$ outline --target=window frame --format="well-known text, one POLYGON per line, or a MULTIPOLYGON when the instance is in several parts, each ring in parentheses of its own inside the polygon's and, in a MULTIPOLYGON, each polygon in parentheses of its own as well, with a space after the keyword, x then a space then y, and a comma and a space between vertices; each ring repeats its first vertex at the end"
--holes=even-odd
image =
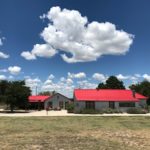
POLYGON ((86 109, 94 109, 95 111, 95 101, 86 101, 86 105, 85 103, 86 107, 86 109))
POLYGON ((119 102, 119 107, 135 107, 135 102, 119 102))

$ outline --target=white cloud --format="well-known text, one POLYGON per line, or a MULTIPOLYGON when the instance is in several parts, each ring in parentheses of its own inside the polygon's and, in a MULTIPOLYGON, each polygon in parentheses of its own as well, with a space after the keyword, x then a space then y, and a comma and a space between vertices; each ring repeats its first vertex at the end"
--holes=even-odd
POLYGON ((134 76, 138 78, 143 77, 139 74, 134 74, 134 76))
MULTIPOLYGON (((95 21, 89 22, 87 18, 82 16, 79 11, 74 10, 62 9, 62 11, 60 7, 52 7, 47 14, 40 16, 41 19, 45 19, 47 17, 49 20, 48 26, 42 31, 41 36, 44 40, 46 45, 42 49, 40 44, 36 44, 30 53, 40 57, 51 57, 55 55, 57 51, 61 51, 65 53, 61 55, 62 59, 68 63, 84 62, 95 61, 103 55, 123 55, 127 53, 133 41, 134 36, 122 30, 118 30, 115 25, 109 22, 102 22, 102 23, 95 21), (71 54, 72 56, 70 57, 66 54, 71 54)), ((42 48, 43 46, 45 44, 42 44, 42 48)))
POLYGON ((0 40, 0 46, 4 45, 3 44, 1 37, 0 40))
POLYGON ((45 15, 47 14, 42 14, 44 15, 40 15, 39 18, 43 20, 48 17, 45 15))
POLYGON ((21 71, 21 67, 17 66, 12 66, 8 67, 8 72, 9 70, 10 74, 14 75, 18 75, 21 71))
POLYGON ((150 82, 150 75, 146 74, 144 74, 143 77, 144 79, 150 82))
POLYGON ((39 87, 41 82, 41 81, 38 77, 34 78, 32 78, 29 76, 27 77, 25 77, 25 81, 26 85, 27 86, 31 88, 39 87))
POLYGON ((45 85, 49 85, 53 83, 53 81, 49 79, 44 82, 45 85))
POLYGON ((53 82, 53 80, 47 79, 44 83, 41 88, 43 91, 56 91, 65 95, 69 97, 71 97, 73 93, 74 86, 73 84, 73 80, 69 78, 65 79, 67 78, 61 77, 59 81, 57 82, 53 82))
POLYGON ((0 69, 0 73, 1 72, 5 73, 9 71, 6 69, 0 69))
POLYGON ((9 58, 9 55, 4 53, 0 51, 0 58, 6 59, 9 58))
POLYGON ((126 76, 121 74, 119 74, 115 76, 120 80, 126 80, 130 78, 130 76, 126 76))
POLYGON ((40 57, 51 57, 53 56, 58 52, 49 45, 47 44, 37 44, 35 45, 34 46, 34 47, 32 51, 33 54, 40 57))
POLYGON ((27 60, 35 60, 36 58, 36 56, 28 51, 25 51, 21 53, 22 58, 23 57, 27 60))
POLYGON ((35 45, 34 46, 31 52, 27 51, 22 52, 21 55, 23 57, 28 60, 32 60, 36 59, 37 55, 39 57, 47 57, 48 58, 53 56, 58 52, 49 45, 47 44, 37 44, 35 45))
POLYGON ((0 75, 0 80, 6 80, 8 78, 4 75, 0 75))
POLYGON ((50 74, 48 78, 49 79, 51 80, 55 78, 56 77, 52 74, 50 74))
POLYGON ((68 72, 68 78, 86 78, 86 74, 83 72, 76 73, 76 74, 68 72))
POLYGON ((89 82, 88 80, 82 80, 84 81, 79 81, 77 82, 78 86, 78 88, 89 89, 95 89, 97 86, 97 84, 89 82))
POLYGON ((96 80, 100 81, 105 82, 107 78, 105 75, 98 73, 94 73, 92 77, 93 78, 96 80))

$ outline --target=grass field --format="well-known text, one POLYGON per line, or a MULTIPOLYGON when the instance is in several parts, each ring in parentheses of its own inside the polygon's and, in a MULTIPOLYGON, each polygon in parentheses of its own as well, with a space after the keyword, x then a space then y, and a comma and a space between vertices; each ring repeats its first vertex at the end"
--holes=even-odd
POLYGON ((142 150, 142 149, 146 150, 150 150, 150 117, 23 117, 19 118, 11 117, 0 117, 0 149, 9 150, 9 149, 14 150, 75 150, 142 150))

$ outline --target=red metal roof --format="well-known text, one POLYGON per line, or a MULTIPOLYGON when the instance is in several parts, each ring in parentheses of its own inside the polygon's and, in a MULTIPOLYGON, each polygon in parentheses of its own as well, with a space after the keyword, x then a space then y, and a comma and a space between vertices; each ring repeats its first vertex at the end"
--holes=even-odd
POLYGON ((136 93, 136 98, 141 99, 148 99, 148 97, 146 97, 138 93, 136 93))
POLYGON ((40 102, 38 101, 43 102, 49 98, 51 97, 49 96, 37 95, 39 96, 29 96, 28 100, 30 101, 28 102, 40 102))
POLYGON ((140 94, 136 93, 134 98, 133 95, 133 94, 131 90, 109 89, 102 89, 98 90, 94 89, 75 89, 74 92, 75 98, 76 96, 77 101, 131 101, 138 102, 140 98, 141 99, 147 99, 146 97, 140 94))

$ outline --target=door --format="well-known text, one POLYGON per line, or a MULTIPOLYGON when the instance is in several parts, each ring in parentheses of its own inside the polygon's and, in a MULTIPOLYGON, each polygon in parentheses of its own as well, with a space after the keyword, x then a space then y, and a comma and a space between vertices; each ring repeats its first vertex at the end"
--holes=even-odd
POLYGON ((110 108, 114 109, 115 107, 115 103, 113 102, 109 102, 109 108, 110 108))
POLYGON ((59 106, 62 110, 64 107, 63 101, 59 101, 59 106))

